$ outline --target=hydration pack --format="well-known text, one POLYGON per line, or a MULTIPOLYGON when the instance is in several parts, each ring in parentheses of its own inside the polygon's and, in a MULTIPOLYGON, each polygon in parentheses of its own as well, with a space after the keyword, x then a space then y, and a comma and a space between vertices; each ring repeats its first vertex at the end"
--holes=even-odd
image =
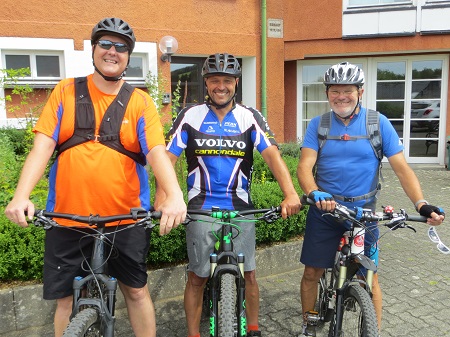
POLYGON ((66 150, 83 143, 93 140, 111 148, 129 157, 138 163, 144 166, 146 165, 146 158, 142 152, 137 153, 127 150, 120 141, 120 130, 127 105, 134 89, 130 84, 124 82, 118 94, 106 111, 101 122, 98 135, 95 135, 95 118, 94 109, 91 98, 89 94, 86 77, 75 78, 75 125, 73 135, 63 143, 57 146, 57 156, 66 150))

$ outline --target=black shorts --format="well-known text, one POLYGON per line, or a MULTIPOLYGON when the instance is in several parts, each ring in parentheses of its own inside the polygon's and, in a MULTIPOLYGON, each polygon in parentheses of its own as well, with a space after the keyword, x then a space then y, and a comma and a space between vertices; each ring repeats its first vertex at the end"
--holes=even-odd
MULTIPOLYGON (((74 277, 79 276, 83 277, 89 274, 85 258, 89 263, 93 244, 92 230, 84 229, 80 232, 64 228, 53 228, 46 232, 45 245, 43 282, 44 280, 43 298, 47 300, 58 299, 73 295, 72 286, 74 277)), ((141 288, 147 284, 147 270, 146 259, 149 251, 151 230, 140 227, 127 229, 114 233, 117 228, 122 229, 123 225, 118 227, 110 227, 105 230, 107 237, 114 245, 114 249, 110 249, 110 245, 106 244, 106 257, 108 257, 108 266, 107 273, 116 278, 128 287, 141 288)))

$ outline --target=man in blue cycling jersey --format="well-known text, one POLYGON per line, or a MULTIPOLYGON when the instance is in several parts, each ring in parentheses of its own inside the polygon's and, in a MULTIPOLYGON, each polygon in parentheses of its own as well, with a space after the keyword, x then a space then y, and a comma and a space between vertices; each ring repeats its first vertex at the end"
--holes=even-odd
MULTIPOLYGON (((336 201, 346 206, 362 207, 374 209, 379 188, 378 178, 380 165, 380 160, 368 136, 366 115, 370 112, 359 104, 363 94, 364 74, 362 69, 347 62, 343 62, 328 69, 324 76, 327 98, 332 110, 331 121, 326 142, 321 144, 323 138, 318 129, 323 126, 320 116, 313 118, 308 126, 301 152, 297 173, 299 182, 304 192, 316 202, 316 207, 310 207, 307 214, 305 235, 300 261, 306 266, 301 282, 301 296, 303 319, 303 327, 302 336, 316 336, 314 324, 308 324, 308 317, 313 314, 317 293, 317 284, 325 268, 332 267, 336 251, 343 233, 346 231, 345 225, 339 223, 330 217, 321 216, 326 212, 333 211, 336 201), (317 175, 312 175, 315 166, 317 175)), ((429 218, 428 225, 440 225, 444 219, 442 210, 427 203, 424 199, 418 178, 407 163, 403 154, 403 146, 395 130, 386 117, 380 114, 377 128, 381 135, 382 151, 396 174, 405 192, 420 214, 429 218)), ((372 259, 377 256, 377 246, 378 232, 375 226, 373 231, 366 232, 365 253, 372 259)), ((378 275, 375 274, 373 286, 373 300, 380 330, 382 309, 381 292, 378 282, 378 275)))
MULTIPOLYGON (((224 53, 209 56, 204 63, 202 73, 208 93, 207 102, 183 109, 174 122, 168 135, 170 140, 167 146, 173 164, 185 149, 188 166, 187 186, 188 190, 188 208, 211 210, 212 205, 229 210, 243 210, 253 208, 249 191, 253 161, 253 153, 254 147, 259 151, 273 173, 279 184, 285 198, 281 203, 283 219, 298 212, 301 206, 299 198, 294 188, 287 168, 281 157, 273 135, 266 121, 259 111, 235 102, 236 91, 241 73, 241 68, 237 59, 232 55, 224 53)), ((216 239, 210 225, 195 222, 188 225, 186 231, 187 247, 189 260, 188 277, 184 300, 189 337, 201 336, 199 330, 202 307, 203 290, 209 274, 209 256, 213 251, 216 239)), ((255 276, 255 231, 254 224, 241 225, 241 232, 234 242, 235 251, 245 254, 246 307, 248 336, 261 336, 258 326, 259 302, 259 291, 255 276)))

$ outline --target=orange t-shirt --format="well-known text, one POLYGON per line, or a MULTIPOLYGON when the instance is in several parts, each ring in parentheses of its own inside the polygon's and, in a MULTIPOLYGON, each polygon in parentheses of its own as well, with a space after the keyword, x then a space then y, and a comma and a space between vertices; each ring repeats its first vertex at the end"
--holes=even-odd
MULTIPOLYGON (((150 189, 146 169, 127 156, 97 142, 89 141, 71 148, 61 153, 51 168, 49 180, 50 186, 46 210, 51 211, 83 215, 96 215, 105 216, 128 213, 132 207, 143 207, 148 210, 150 206, 150 189)), ((165 145, 162 126, 155 106, 149 95, 141 90, 135 89, 129 101, 120 130, 120 139, 125 148, 134 152, 142 151, 145 156, 156 145, 165 145)), ((59 144, 70 138, 74 131, 75 105, 75 91, 74 78, 63 80, 55 87, 34 129, 35 132, 39 132, 51 137, 59 144)), ((88 88, 94 108, 97 135, 104 114, 116 96, 103 93, 94 85, 91 74, 88 78, 88 88)), ((73 223, 59 219, 59 223, 68 225, 73 223)))

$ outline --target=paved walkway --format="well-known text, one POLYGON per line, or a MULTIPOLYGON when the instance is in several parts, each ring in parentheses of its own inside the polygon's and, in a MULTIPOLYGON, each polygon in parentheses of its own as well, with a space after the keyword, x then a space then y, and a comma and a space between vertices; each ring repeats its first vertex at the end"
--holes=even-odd
MULTIPOLYGON (((381 247, 380 283, 383 290, 383 322, 382 337, 411 337, 450 336, 450 325, 448 319, 450 315, 450 255, 443 255, 437 250, 436 245, 429 240, 426 233, 427 225, 414 223, 417 233, 405 229, 386 233, 380 241, 381 247)), ((300 331, 300 314, 299 283, 303 270, 300 264, 298 270, 259 279, 261 298, 260 326, 265 336, 276 337, 296 336, 300 331)), ((158 337, 187 337, 186 332, 182 297, 156 302, 158 337)), ((426 199, 433 204, 439 204, 450 213, 450 171, 420 168, 415 170, 422 184, 426 199)), ((385 179, 379 206, 390 204, 396 209, 403 207, 409 212, 415 212, 413 206, 405 196, 394 174, 388 167, 382 170, 385 179)), ((9 333, 7 337, 43 337, 52 336, 50 325, 40 328, 14 333, 9 333)), ((123 309, 118 312, 118 336, 133 336, 123 309)), ((450 246, 450 232, 448 223, 437 229, 443 242, 450 246)), ((202 336, 207 336, 208 330, 207 320, 202 321, 202 336)), ((351 170, 348 177, 351 179, 351 170)))

